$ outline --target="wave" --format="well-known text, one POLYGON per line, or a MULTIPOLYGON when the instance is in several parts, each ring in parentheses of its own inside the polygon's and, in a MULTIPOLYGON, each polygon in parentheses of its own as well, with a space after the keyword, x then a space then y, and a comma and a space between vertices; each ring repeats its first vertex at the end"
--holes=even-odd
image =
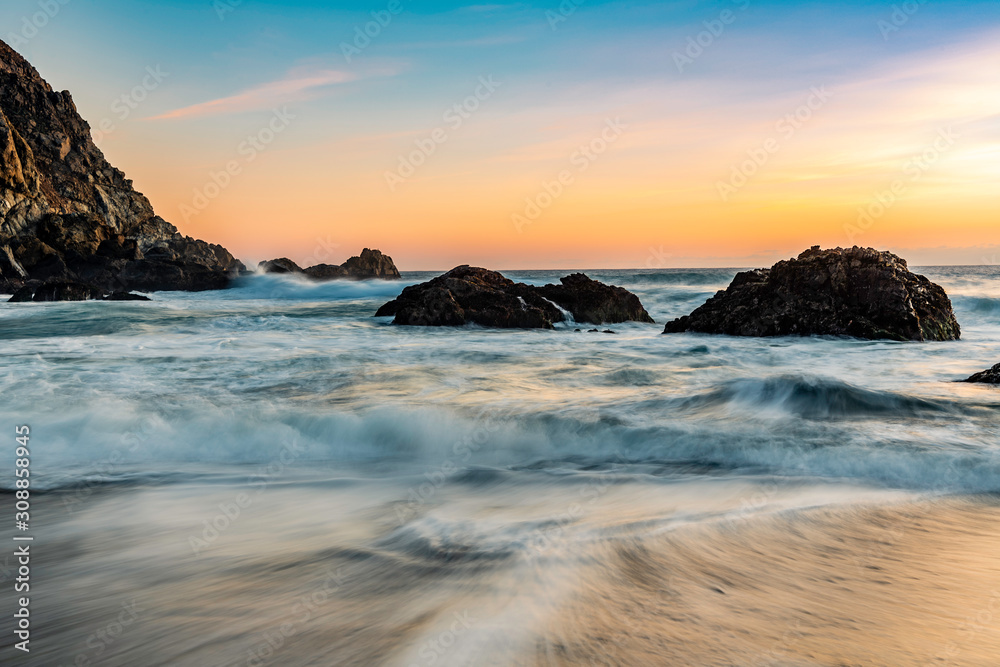
POLYGON ((989 297, 985 296, 953 296, 952 299, 954 307, 960 313, 964 311, 984 315, 996 315, 1000 314, 1000 298, 989 297))
POLYGON ((345 280, 315 281, 303 276, 284 274, 253 274, 239 279, 230 289, 217 292, 195 294, 188 297, 197 299, 246 300, 293 300, 334 301, 372 299, 378 298, 390 300, 398 296, 404 287, 415 283, 405 280, 345 280))
POLYGON ((156 406, 111 399, 69 410, 33 427, 33 437, 46 445, 33 456, 33 480, 43 488, 59 488, 78 480, 95 479, 111 485, 135 483, 135 471, 213 469, 212 464, 235 465, 250 478, 274 480, 317 468, 373 474, 395 469, 419 471, 420 482, 449 480, 470 485, 494 483, 500 474, 485 469, 592 471, 664 476, 740 474, 853 479, 893 487, 970 492, 1000 492, 1000 449, 962 438, 963 418, 959 407, 940 402, 869 391, 829 381, 781 378, 762 381, 739 381, 702 395, 663 405, 546 409, 510 405, 458 410, 439 407, 384 407, 360 412, 265 406, 225 407, 194 399, 186 405, 156 406), (946 416, 946 420, 909 418, 905 430, 893 425, 898 414, 946 416), (761 419, 750 417, 769 411, 806 418, 761 419), (833 420, 833 415, 883 417, 882 421, 833 420), (715 411, 711 420, 691 412, 715 411), (743 413, 726 416, 735 404, 743 413))
POLYGON ((937 401, 895 393, 865 389, 841 381, 801 376, 785 376, 766 379, 740 379, 700 395, 678 400, 679 405, 684 409, 698 411, 725 409, 762 415, 794 416, 810 420, 855 419, 875 418, 888 416, 905 417, 925 416, 929 413, 963 413, 963 407, 948 401, 937 401))
POLYGON ((646 271, 639 270, 634 272, 629 272, 629 278, 637 282, 661 285, 700 286, 711 286, 720 285, 724 287, 730 283, 740 269, 721 269, 689 270, 678 269, 674 270, 646 271))

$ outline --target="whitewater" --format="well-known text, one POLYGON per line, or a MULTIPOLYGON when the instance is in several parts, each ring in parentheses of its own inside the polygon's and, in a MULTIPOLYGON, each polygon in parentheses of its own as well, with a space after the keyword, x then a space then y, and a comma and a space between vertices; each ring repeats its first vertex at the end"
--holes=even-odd
MULTIPOLYGON (((915 268, 948 291, 963 331, 961 342, 919 343, 820 337, 760 339, 661 333, 665 322, 690 312, 733 279, 736 269, 587 271, 589 277, 634 291, 657 324, 601 325, 559 323, 554 331, 402 327, 372 316, 380 305, 437 273, 404 273, 402 281, 311 282, 291 276, 253 275, 222 292, 153 294, 150 302, 0 304, 2 424, 10 426, 2 469, 13 470, 14 425, 31 425, 37 648, 18 665, 776 665, 936 665, 997 667, 1000 639, 1000 389, 957 382, 1000 361, 1000 266, 915 268)), ((531 284, 555 282, 569 271, 510 271, 505 276, 531 284)), ((0 663, 12 656, 11 619, 4 619, 0 663)), ((7 596, 14 570, 0 551, 0 576, 7 596)))

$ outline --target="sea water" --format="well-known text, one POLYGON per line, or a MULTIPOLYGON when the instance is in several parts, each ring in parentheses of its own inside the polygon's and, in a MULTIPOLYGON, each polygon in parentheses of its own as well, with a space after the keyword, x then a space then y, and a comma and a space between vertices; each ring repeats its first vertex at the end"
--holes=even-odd
MULTIPOLYGON (((688 313, 730 282, 735 269, 588 271, 590 277, 634 291, 658 324, 603 325, 559 323, 553 331, 402 327, 372 316, 380 305, 433 273, 404 273, 404 280, 314 283, 290 276, 254 275, 221 292, 153 294, 152 301, 0 305, 2 420, 9 428, 3 469, 13 469, 14 425, 31 427, 34 636, 25 665, 645 665, 1000 664, 1000 545, 996 531, 1000 485, 1000 389, 955 382, 1000 361, 1000 266, 921 269, 948 291, 963 329, 962 341, 924 344, 823 337, 743 338, 662 332, 664 322, 688 313), (976 633, 962 625, 979 615, 976 633)), ((530 285, 556 282, 566 271, 506 272, 530 285)), ((5 590, 15 575, 5 549, 0 558, 5 590)), ((6 619, 0 657, 14 656, 6 619)))

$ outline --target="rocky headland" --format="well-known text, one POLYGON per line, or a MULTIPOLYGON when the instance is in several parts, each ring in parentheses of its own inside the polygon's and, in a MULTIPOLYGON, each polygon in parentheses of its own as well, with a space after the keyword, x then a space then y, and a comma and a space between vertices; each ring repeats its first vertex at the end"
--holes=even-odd
MULTIPOLYGON (((4 42, 0 42, 0 275, 0 293, 13 293, 34 282, 83 284, 102 294, 132 290, 202 290, 223 288, 246 268, 223 247, 181 235, 173 225, 156 215, 148 199, 135 190, 123 172, 110 165, 92 140, 89 125, 79 115, 69 92, 55 92, 36 70, 4 42)), ((53 290, 55 294, 71 293, 66 290, 53 290)))
POLYGON ((771 268, 738 273, 727 289, 718 293, 692 313, 666 324, 664 333, 695 332, 741 336, 838 335, 869 339, 886 339, 904 341, 943 341, 959 339, 961 332, 949 299, 943 288, 909 270, 906 261, 891 253, 858 247, 823 250, 816 246, 793 259, 777 263, 771 268))
POLYGON ((394 316, 393 324, 425 326, 460 326, 471 323, 489 327, 506 328, 533 328, 552 329, 555 323, 567 320, 564 311, 571 313, 575 321, 598 324, 630 321, 653 322, 635 295, 619 287, 605 285, 582 274, 574 274, 561 279, 561 285, 532 286, 515 282, 494 271, 463 265, 427 282, 405 288, 397 299, 385 304, 377 311, 376 316, 394 316))

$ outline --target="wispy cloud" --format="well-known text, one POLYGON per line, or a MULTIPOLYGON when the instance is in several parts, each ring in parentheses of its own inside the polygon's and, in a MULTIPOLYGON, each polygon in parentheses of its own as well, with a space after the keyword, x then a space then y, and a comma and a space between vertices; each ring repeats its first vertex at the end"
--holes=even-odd
POLYGON ((291 71, 280 79, 255 86, 233 95, 195 104, 170 111, 152 118, 158 120, 198 117, 233 113, 270 108, 276 105, 312 98, 327 88, 357 80, 361 78, 358 73, 332 69, 305 69, 299 68, 291 71))

